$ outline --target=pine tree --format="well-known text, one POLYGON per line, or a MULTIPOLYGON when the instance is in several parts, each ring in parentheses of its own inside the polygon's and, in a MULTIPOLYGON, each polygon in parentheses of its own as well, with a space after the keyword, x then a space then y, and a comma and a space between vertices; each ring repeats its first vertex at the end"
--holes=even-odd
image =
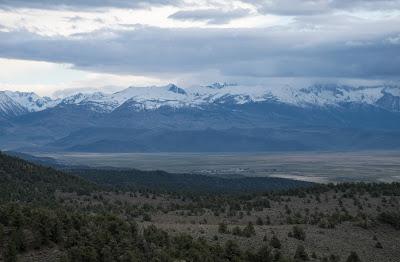
POLYGON ((243 233, 241 229, 237 226, 235 226, 232 230, 232 234, 237 236, 241 236, 243 233))
POLYGON ((17 250, 16 245, 13 239, 10 239, 3 255, 4 259, 5 262, 16 262, 17 260, 17 250))
POLYGON ((346 261, 347 262, 361 262, 361 260, 357 254, 357 253, 353 251, 353 253, 352 251, 346 261))
POLYGON ((297 226, 294 226, 292 230, 292 234, 289 236, 291 236, 299 240, 300 240, 304 241, 306 237, 306 235, 304 231, 301 227, 297 226))
POLYGON ((309 257, 304 247, 305 246, 299 245, 298 244, 295 254, 294 259, 297 261, 308 261, 309 259, 309 257))
POLYGON ((218 230, 219 233, 224 234, 228 233, 228 231, 227 224, 225 222, 221 222, 219 225, 218 230))
POLYGON ((274 248, 280 249, 281 248, 281 244, 279 239, 275 236, 277 235, 273 235, 270 242, 270 246, 274 248))
POLYGON ((0 247, 2 245, 4 238, 4 227, 1 223, 0 225, 0 247))
POLYGON ((230 261, 236 261, 241 256, 241 252, 239 247, 237 243, 231 240, 228 240, 225 245, 224 254, 225 252, 225 257, 230 261))
POLYGON ((243 236, 247 237, 251 237, 251 236, 256 234, 254 227, 252 222, 249 222, 247 226, 243 229, 242 234, 243 236))
POLYGON ((25 235, 22 229, 21 228, 16 231, 13 232, 10 238, 11 238, 11 240, 14 244, 17 251, 17 252, 21 251, 25 251, 26 249, 26 244, 25 235))
POLYGON ((261 247, 259 251, 258 251, 256 255, 257 261, 264 262, 268 262, 273 261, 273 257, 271 253, 271 250, 267 247, 269 246, 265 246, 261 247))

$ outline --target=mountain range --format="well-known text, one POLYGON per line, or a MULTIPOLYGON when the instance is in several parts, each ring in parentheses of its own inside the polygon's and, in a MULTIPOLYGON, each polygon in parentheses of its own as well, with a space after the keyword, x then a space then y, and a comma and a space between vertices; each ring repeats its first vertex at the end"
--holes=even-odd
POLYGON ((8 150, 35 151, 131 152, 166 152, 269 151, 319 150, 390 149, 400 148, 400 87, 395 85, 357 86, 330 84, 315 84, 307 87, 277 86, 246 86, 223 83, 216 83, 206 86, 179 87, 173 83, 165 86, 131 87, 112 94, 96 93, 80 93, 57 99, 42 97, 30 92, 0 91, 0 148, 8 150))
POLYGON ((129 106, 136 111, 155 110, 162 107, 181 108, 201 108, 213 104, 242 104, 260 102, 278 102, 301 107, 320 106, 338 106, 343 103, 360 103, 372 105, 392 111, 400 111, 399 99, 400 95, 400 87, 387 85, 354 87, 343 85, 324 85, 318 84, 305 88, 295 88, 287 85, 271 87, 259 86, 241 86, 234 84, 218 83, 206 86, 193 86, 189 88, 182 88, 172 84, 164 86, 133 87, 111 94, 105 94, 100 92, 86 93, 79 93, 62 98, 54 99, 47 97, 41 97, 31 92, 0 91, 0 113, 4 116, 16 116, 28 113, 41 111, 59 106, 76 105, 90 107, 92 111, 111 112, 123 106, 129 106))

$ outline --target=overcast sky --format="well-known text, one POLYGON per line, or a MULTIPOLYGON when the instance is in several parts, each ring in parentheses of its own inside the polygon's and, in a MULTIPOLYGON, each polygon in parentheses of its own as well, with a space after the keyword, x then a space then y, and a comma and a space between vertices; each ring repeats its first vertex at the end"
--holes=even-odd
POLYGON ((160 85, 172 82, 182 85, 203 84, 218 81, 234 82, 241 84, 273 84, 277 82, 300 83, 325 82, 345 82, 360 83, 397 82, 400 77, 400 0, 235 0, 229 1, 209 0, 0 0, 0 91, 5 89, 37 92, 42 95, 63 94, 64 89, 98 89, 108 92, 129 86, 160 85))

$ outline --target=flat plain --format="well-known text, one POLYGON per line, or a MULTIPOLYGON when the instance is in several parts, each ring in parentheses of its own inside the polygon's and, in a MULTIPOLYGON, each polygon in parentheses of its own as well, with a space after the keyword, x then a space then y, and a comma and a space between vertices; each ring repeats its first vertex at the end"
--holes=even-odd
POLYGON ((142 170, 164 170, 169 172, 206 174, 226 177, 239 176, 265 176, 289 178, 300 180, 323 183, 332 182, 352 182, 356 181, 375 182, 391 182, 400 181, 400 151, 361 151, 357 152, 305 152, 283 153, 167 153, 77 153, 64 152, 35 154, 37 156, 54 158, 61 163, 69 165, 84 165, 98 168, 103 167, 134 168, 142 170))

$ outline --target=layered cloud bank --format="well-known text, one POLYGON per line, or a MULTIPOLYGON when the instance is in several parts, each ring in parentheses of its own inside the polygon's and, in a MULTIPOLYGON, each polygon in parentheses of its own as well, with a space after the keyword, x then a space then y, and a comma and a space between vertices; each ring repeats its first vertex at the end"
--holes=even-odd
MULTIPOLYGON (((83 74, 97 74, 112 75, 114 79, 138 79, 138 85, 141 79, 158 84, 164 81, 190 82, 231 81, 246 83, 269 83, 272 78, 311 79, 349 79, 389 81, 397 81, 400 75, 400 2, 396 0, 365 1, 319 0, 289 1, 246 0, 238 1, 185 1, 181 0, 119 1, 96 0, 84 1, 46 1, 0 0, 0 58, 48 62, 56 64, 63 64, 83 74)), ((60 82, 55 81, 54 90, 73 82, 76 78, 60 77, 60 82)), ((0 84, 10 86, 19 81, 0 79, 0 84)), ((24 71, 28 83, 33 77, 29 71, 24 71)), ((99 85, 99 81, 95 82, 86 81, 88 86, 99 85)), ((125 81, 114 85, 127 85, 125 81)), ((61 69, 58 75, 66 75, 61 69)))

